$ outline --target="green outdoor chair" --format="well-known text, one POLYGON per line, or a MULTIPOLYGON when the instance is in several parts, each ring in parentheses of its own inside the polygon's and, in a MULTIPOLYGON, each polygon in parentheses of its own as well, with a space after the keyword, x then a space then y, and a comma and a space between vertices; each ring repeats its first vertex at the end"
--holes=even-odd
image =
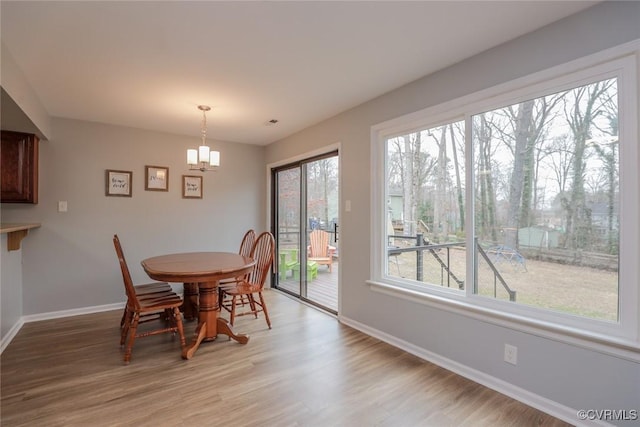
POLYGON ((280 280, 286 280, 289 271, 294 272, 294 268, 298 265, 298 249, 282 249, 279 253, 279 267, 278 269, 280 280))

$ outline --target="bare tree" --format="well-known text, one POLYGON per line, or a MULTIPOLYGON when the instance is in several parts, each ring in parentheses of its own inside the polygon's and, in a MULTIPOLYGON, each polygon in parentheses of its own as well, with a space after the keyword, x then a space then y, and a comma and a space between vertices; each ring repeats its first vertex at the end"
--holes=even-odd
POLYGON ((507 211, 504 226, 504 242, 506 246, 518 247, 517 237, 518 231, 521 227, 535 224, 534 210, 537 205, 537 186, 538 174, 541 160, 548 154, 543 149, 547 138, 549 125, 557 115, 555 108, 561 98, 558 94, 526 101, 484 114, 490 117, 490 124, 495 131, 499 141, 506 147, 513 157, 513 161, 510 170, 507 200, 507 211))
POLYGON ((417 204, 415 198, 417 194, 415 190, 417 186, 415 180, 416 176, 415 171, 415 149, 412 145, 412 135, 406 135, 402 137, 404 142, 403 197, 403 207, 404 223, 403 230, 406 235, 414 235, 416 230, 415 228, 416 210, 417 204))
POLYGON ((541 159, 547 154, 540 148, 544 146, 548 135, 548 129, 550 124, 558 114, 554 112, 556 106, 560 101, 562 97, 556 94, 547 97, 537 98, 534 102, 533 116, 530 124, 531 128, 528 133, 529 139, 527 142, 525 158, 524 179, 521 202, 519 223, 518 227, 534 225, 535 220, 533 216, 537 197, 536 193, 538 172, 541 159))
POLYGON ((574 155, 573 144, 568 135, 560 135, 552 138, 551 142, 546 148, 545 164, 552 171, 555 176, 555 180, 557 184, 559 194, 563 194, 567 191, 567 186, 574 155))
MULTIPOLYGON (((456 135, 453 129, 457 127, 459 132, 460 122, 449 124, 452 153, 455 171, 457 200, 459 216, 459 227, 460 231, 464 231, 465 218, 464 211, 464 199, 460 168, 458 158, 458 148, 456 142, 456 135)), ((464 160, 464 150, 462 150, 462 157, 464 160)))
POLYGON ((389 184, 401 188, 403 196, 404 235, 415 235, 416 227, 418 207, 423 203, 423 193, 427 179, 435 164, 435 160, 424 151, 422 145, 422 135, 419 131, 406 135, 393 138, 388 141, 388 149, 389 169, 388 174, 389 184))
POLYGON ((446 195, 447 191, 446 187, 447 179, 447 146, 446 142, 447 126, 440 126, 442 127, 429 130, 428 134, 436 145, 438 155, 435 170, 436 175, 435 184, 435 197, 433 207, 433 222, 432 233, 434 241, 438 242, 445 241, 448 234, 448 221, 446 215, 446 195))
POLYGON ((479 212, 477 212, 480 228, 479 233, 482 238, 486 238, 489 232, 492 241, 497 243, 498 239, 497 232, 495 201, 494 179, 492 155, 493 151, 492 146, 492 131, 493 127, 488 123, 486 113, 475 117, 478 123, 474 123, 473 129, 477 152, 478 168, 475 175, 478 181, 476 185, 480 190, 479 212))
POLYGON ((590 130, 595 120, 605 112, 604 105, 606 101, 608 92, 616 80, 608 80, 581 87, 568 92, 564 98, 564 111, 567 122, 572 132, 574 141, 574 154, 571 173, 572 177, 570 196, 562 198, 562 205, 566 212, 566 226, 567 238, 564 245, 570 243, 573 248, 585 248, 590 244, 591 226, 591 215, 586 206, 585 189, 584 185, 586 161, 585 153, 586 143, 590 136, 590 130))

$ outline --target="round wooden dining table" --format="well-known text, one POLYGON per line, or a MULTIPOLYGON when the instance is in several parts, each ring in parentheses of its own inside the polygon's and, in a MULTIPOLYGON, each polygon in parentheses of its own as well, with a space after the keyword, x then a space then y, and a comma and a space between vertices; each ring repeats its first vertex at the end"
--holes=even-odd
POLYGON ((250 338, 244 334, 236 334, 227 320, 219 317, 218 294, 219 280, 241 276, 253 268, 255 261, 249 257, 242 256, 236 253, 220 252, 190 252, 163 255, 144 259, 141 263, 144 270, 153 280, 172 282, 193 283, 197 284, 199 296, 198 324, 193 342, 184 349, 182 355, 183 359, 191 359, 202 341, 213 341, 219 333, 226 335, 242 344, 247 343, 250 338))

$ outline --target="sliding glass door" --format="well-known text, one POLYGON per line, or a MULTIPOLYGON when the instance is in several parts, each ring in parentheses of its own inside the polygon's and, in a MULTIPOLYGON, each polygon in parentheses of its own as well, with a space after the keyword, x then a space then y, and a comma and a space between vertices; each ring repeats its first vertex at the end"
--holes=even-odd
POLYGON ((339 203, 338 196, 339 170, 338 153, 336 151, 272 169, 272 226, 277 246, 277 263, 274 287, 333 313, 337 313, 338 307, 339 230, 339 203))

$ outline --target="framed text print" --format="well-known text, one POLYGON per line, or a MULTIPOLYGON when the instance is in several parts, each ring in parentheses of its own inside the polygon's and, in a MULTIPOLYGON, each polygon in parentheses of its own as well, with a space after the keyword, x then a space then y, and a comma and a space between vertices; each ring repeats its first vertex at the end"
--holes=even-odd
POLYGON ((145 190, 150 191, 168 191, 169 173, 169 167, 153 166, 145 166, 145 190))
POLYGON ((182 178, 183 187, 182 196, 184 198, 192 198, 201 199, 203 196, 202 186, 203 180, 203 176, 195 176, 183 175, 182 178))
POLYGON ((132 197, 132 171, 106 170, 106 196, 111 196, 132 197))

